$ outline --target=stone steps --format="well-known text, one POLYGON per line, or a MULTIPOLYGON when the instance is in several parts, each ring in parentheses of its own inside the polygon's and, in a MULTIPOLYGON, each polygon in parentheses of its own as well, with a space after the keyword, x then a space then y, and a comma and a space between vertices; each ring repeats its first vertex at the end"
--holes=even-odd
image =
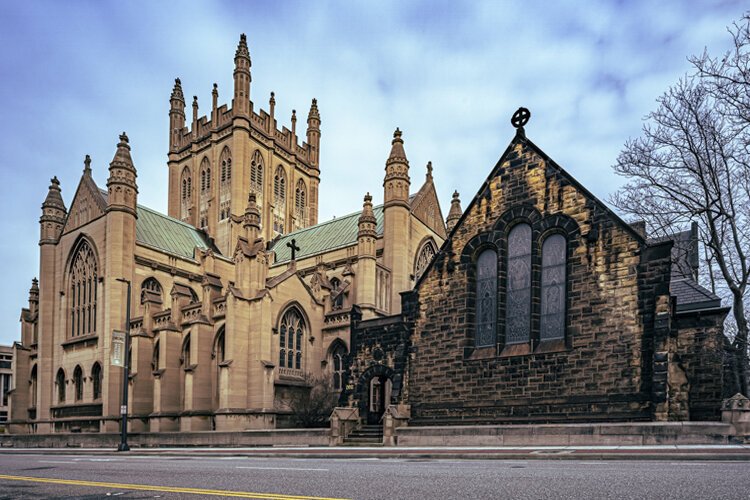
POLYGON ((343 446, 383 446, 383 427, 378 425, 365 425, 351 432, 344 440, 343 446))

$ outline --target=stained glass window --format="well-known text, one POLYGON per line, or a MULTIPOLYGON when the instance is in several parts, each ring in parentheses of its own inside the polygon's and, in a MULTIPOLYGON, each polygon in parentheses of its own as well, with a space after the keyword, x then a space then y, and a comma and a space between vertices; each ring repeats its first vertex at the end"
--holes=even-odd
POLYGON ((346 348, 340 343, 339 343, 332 352, 333 372, 333 386, 334 390, 338 391, 342 389, 342 385, 345 368, 345 358, 347 354, 346 348))
POLYGON ((305 330, 305 324, 298 310, 292 307, 283 315, 279 329, 280 337, 280 343, 279 366, 283 367, 301 369, 301 362, 303 342, 302 341, 305 330))
POLYGON ((70 309, 70 336, 74 337, 96 333, 98 267, 92 247, 83 239, 76 250, 76 254, 71 265, 70 278, 70 295, 69 299, 70 309))
POLYGON ((415 280, 419 279, 428 265, 432 260, 436 253, 436 249, 435 244, 431 241, 427 241, 420 250, 418 254, 417 259, 415 263, 415 280))
POLYGON ((566 238, 559 234, 554 234, 545 239, 542 249, 541 307, 541 317, 540 340, 559 339, 565 337, 566 252, 566 238))
POLYGON ((476 267, 476 328, 475 347, 481 347, 492 346, 496 344, 497 278, 497 253, 491 249, 487 249, 480 254, 477 260, 476 267))
POLYGON ((506 344, 511 344, 528 342, 530 338, 531 292, 531 227, 526 224, 520 224, 513 227, 508 236, 507 282, 506 305, 506 344))

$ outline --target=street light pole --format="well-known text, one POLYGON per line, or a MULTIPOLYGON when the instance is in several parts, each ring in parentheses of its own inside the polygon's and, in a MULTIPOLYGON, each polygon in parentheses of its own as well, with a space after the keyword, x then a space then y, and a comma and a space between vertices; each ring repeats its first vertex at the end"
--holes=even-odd
POLYGON ((118 447, 118 452, 125 451, 129 451, 130 449, 127 443, 127 428, 129 369, 130 361, 130 319, 131 297, 131 282, 123 278, 117 278, 116 280, 127 284, 127 296, 126 317, 124 355, 124 362, 122 392, 122 403, 120 408, 121 420, 121 441, 118 447))

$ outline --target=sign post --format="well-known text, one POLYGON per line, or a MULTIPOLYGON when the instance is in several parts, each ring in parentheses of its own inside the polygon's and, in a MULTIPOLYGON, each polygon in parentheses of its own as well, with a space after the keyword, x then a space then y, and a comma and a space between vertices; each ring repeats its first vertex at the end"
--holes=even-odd
POLYGON ((125 354, 126 333, 121 331, 115 330, 112 334, 111 359, 111 366, 125 367, 125 354))
POLYGON ((127 424, 128 402, 128 395, 130 355, 130 337, 129 333, 130 329, 131 287, 131 282, 123 278, 118 278, 116 280, 127 284, 127 291, 125 332, 113 332, 113 352, 112 350, 113 365, 123 367, 122 402, 120 409, 121 421, 121 441, 117 451, 129 451, 129 447, 127 443, 127 424), (116 364, 115 361, 117 345, 116 341, 117 335, 121 333, 124 341, 122 344, 122 356, 123 364, 116 364))

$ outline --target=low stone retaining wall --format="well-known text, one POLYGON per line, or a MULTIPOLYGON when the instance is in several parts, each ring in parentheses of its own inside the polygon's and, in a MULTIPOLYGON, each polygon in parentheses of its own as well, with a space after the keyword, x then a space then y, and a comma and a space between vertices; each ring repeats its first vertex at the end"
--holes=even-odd
MULTIPOLYGON (((328 446, 329 429, 277 429, 275 430, 256 430, 236 432, 219 432, 215 431, 193 432, 128 433, 128 443, 131 448, 166 447, 244 447, 267 446, 328 446)), ((42 434, 0 435, 0 447, 31 448, 60 448, 71 447, 94 448, 116 448, 120 441, 120 433, 61 433, 59 434, 42 434)))
POLYGON ((733 429, 731 425, 718 422, 670 422, 666 423, 628 423, 566 424, 463 426, 424 426, 402 427, 395 429, 396 446, 476 446, 483 447, 522 446, 576 446, 692 444, 727 444, 733 441, 733 429))

